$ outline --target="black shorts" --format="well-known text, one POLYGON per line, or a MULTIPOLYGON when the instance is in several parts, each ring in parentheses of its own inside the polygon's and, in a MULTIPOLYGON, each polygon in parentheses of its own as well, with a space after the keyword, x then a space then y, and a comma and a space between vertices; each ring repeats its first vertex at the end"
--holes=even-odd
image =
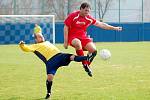
POLYGON ((58 68, 62 66, 66 66, 69 65, 70 61, 71 63, 70 57, 72 54, 63 53, 59 53, 57 54, 48 60, 46 63, 47 74, 51 74, 55 75, 56 72, 58 68))

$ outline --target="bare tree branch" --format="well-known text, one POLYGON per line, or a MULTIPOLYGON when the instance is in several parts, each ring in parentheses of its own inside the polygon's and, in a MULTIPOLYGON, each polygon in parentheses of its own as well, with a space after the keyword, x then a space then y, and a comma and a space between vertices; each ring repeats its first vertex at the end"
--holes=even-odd
POLYGON ((104 17, 108 9, 110 2, 111 1, 113 0, 105 0, 105 4, 103 1, 103 4, 101 0, 98 0, 98 14, 101 21, 104 17))
POLYGON ((63 20, 65 17, 65 11, 64 13, 65 6, 65 2, 67 1, 63 0, 47 0, 47 3, 49 7, 49 10, 53 9, 53 11, 56 15, 58 19, 63 20))

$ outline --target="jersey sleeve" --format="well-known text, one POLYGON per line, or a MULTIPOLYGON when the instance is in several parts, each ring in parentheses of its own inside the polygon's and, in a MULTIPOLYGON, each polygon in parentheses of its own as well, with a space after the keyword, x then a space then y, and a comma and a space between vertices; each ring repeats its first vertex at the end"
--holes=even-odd
POLYGON ((31 45, 21 44, 19 45, 22 50, 26 52, 34 52, 36 49, 36 44, 31 45))
POLYGON ((96 19, 91 16, 89 17, 92 19, 92 23, 90 24, 95 24, 96 23, 96 19))
POLYGON ((69 14, 65 20, 64 23, 65 25, 70 26, 73 20, 73 14, 69 14))

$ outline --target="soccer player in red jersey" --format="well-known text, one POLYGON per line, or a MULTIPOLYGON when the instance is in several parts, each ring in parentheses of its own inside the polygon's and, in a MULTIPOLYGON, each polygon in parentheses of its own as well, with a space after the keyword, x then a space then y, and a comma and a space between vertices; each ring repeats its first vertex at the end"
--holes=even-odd
POLYGON ((89 61, 83 61, 82 63, 85 70, 87 72, 91 71, 90 67, 89 66, 90 64, 93 60, 97 53, 96 47, 92 40, 92 39, 87 36, 87 28, 92 24, 100 28, 106 29, 109 30, 114 30, 121 31, 122 29, 122 27, 115 27, 99 21, 94 18, 89 14, 91 9, 89 4, 85 2, 81 4, 80 9, 79 11, 72 12, 72 13, 68 15, 64 22, 64 48, 68 49, 68 45, 70 45, 75 48, 77 55, 84 55, 84 54, 83 50, 87 50, 89 52, 88 55, 90 59, 87 60, 89 61), (87 68, 90 70, 86 70, 87 68))

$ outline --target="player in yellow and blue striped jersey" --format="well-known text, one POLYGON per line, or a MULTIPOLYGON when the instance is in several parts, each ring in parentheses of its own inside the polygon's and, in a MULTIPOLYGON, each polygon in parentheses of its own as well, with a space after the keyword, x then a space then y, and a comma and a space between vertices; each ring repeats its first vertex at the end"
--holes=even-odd
MULTIPOLYGON (((47 77, 46 83, 47 89, 47 94, 45 98, 46 99, 48 99, 50 97, 51 93, 51 89, 53 81, 54 76, 58 68, 62 66, 67 66, 72 61, 80 62, 84 60, 86 60, 89 58, 86 56, 78 56, 71 54, 67 53, 63 53, 55 46, 48 41, 45 41, 45 40, 42 34, 41 27, 40 29, 38 25, 38 30, 36 29, 37 25, 35 25, 34 31, 34 35, 36 43, 34 44, 27 45, 22 41, 20 41, 19 45, 22 50, 26 52, 32 52, 38 56, 45 64, 46 65, 47 77)), ((89 76, 92 76, 92 72, 88 69, 86 69, 88 73, 89 76)))

